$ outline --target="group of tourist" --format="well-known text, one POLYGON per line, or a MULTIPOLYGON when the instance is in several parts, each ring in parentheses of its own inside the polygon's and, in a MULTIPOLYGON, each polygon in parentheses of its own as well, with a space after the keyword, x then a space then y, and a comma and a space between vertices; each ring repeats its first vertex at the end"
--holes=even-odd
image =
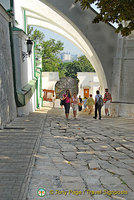
POLYGON ((102 98, 102 96, 99 91, 99 90, 96 91, 95 102, 94 100, 91 93, 89 96, 89 98, 87 98, 85 97, 83 101, 80 95, 78 99, 76 92, 75 91, 72 97, 69 90, 68 89, 61 99, 61 106, 64 106, 65 110, 66 119, 68 119, 69 115, 70 106, 72 106, 73 110, 74 120, 75 118, 76 120, 77 110, 81 111, 82 109, 82 105, 84 105, 84 111, 86 112, 88 107, 88 110, 90 115, 93 111, 93 107, 95 104, 95 116, 92 118, 97 119, 97 110, 99 114, 99 120, 101 120, 101 109, 104 104, 105 110, 105 115, 109 116, 109 110, 110 102, 112 102, 112 98, 110 92, 109 94, 107 87, 105 90, 104 98, 102 98))

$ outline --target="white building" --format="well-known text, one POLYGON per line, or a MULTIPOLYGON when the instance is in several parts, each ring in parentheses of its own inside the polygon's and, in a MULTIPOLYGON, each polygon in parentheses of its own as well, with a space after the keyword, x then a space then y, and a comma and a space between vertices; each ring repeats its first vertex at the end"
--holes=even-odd
POLYGON ((43 72, 42 75, 42 87, 43 91, 45 89, 47 92, 47 98, 50 98, 51 99, 53 95, 54 94, 50 92, 53 91, 55 91, 55 85, 58 80, 59 82, 59 72, 43 72))
MULTIPOLYGON (((44 90, 45 89, 47 93, 46 94, 47 99, 52 99, 53 93, 55 96, 55 85, 58 80, 59 82, 59 72, 42 72, 42 90, 44 90), (53 91, 54 93, 51 92, 53 91)), ((43 104, 44 106, 48 106, 52 107, 53 106, 52 102, 49 102, 49 100, 45 100, 43 104)), ((57 99, 56 98, 55 107, 59 107, 60 105, 60 101, 61 100, 57 99)), ((45 95, 44 91, 43 93, 43 97, 45 95)))
POLYGON ((42 89, 53 90, 55 90, 55 85, 58 80, 59 82, 59 72, 43 72, 42 75, 42 89))
POLYGON ((70 53, 66 53, 64 52, 59 55, 61 55, 61 59, 63 62, 67 62, 72 61, 72 57, 70 53))
POLYGON ((78 94, 79 96, 80 94, 83 99, 86 95, 87 98, 91 93, 93 95, 93 99, 94 98, 96 94, 96 90, 100 89, 100 85, 97 74, 95 73, 97 72, 78 72, 77 75, 78 80, 79 78, 78 91, 79 91, 78 94))

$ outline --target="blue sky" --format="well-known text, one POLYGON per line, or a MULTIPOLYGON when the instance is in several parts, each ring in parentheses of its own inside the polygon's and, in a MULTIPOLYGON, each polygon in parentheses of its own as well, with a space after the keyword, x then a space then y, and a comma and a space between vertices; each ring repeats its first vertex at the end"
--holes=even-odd
MULTIPOLYGON (((64 43, 64 48, 63 52, 71 53, 72 54, 83 55, 83 51, 82 53, 81 50, 71 42, 62 36, 58 34, 47 29, 46 29, 39 27, 34 27, 44 33, 45 37, 45 40, 49 40, 51 38, 55 39, 57 41, 59 40, 64 43)), ((92 4, 93 9, 95 9, 98 13, 99 11, 99 10, 96 6, 95 4, 92 4)))
MULTIPOLYGON (((34 27, 44 33, 45 37, 45 40, 49 40, 51 38, 55 39, 57 41, 59 40, 64 43, 64 48, 63 52, 67 52, 68 53, 70 52, 72 54, 83 55, 83 51, 82 53, 81 50, 71 42, 62 36, 58 34, 47 29, 46 29, 39 27, 34 27)), ((98 10, 97 8, 94 3, 92 6, 97 12, 99 12, 99 8, 98 10)))
POLYGON ((55 39, 57 41, 59 40, 64 43, 64 48, 63 52, 67 52, 68 53, 70 52, 72 54, 83 55, 83 54, 80 49, 71 42, 62 36, 58 34, 47 29, 46 29, 39 27, 34 27, 35 30, 35 28, 44 33, 45 37, 45 40, 49 40, 51 38, 55 39))

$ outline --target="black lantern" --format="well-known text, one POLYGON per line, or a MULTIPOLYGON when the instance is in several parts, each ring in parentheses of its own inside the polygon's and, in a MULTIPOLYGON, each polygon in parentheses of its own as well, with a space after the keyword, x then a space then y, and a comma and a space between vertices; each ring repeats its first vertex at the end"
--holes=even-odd
POLYGON ((33 41, 29 39, 31 38, 29 38, 26 43, 27 47, 27 52, 23 52, 22 50, 22 55, 23 63, 25 61, 25 57, 29 56, 29 58, 32 52, 32 49, 33 41))
POLYGON ((27 43, 27 52, 29 56, 29 58, 32 52, 32 47, 33 43, 31 39, 30 41, 30 38, 28 39, 26 45, 27 43))

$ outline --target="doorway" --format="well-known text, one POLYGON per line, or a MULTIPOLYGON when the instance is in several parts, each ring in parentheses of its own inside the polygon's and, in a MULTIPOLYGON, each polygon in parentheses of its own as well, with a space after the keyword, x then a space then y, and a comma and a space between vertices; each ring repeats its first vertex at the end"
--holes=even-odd
POLYGON ((89 95, 89 88, 85 89, 84 90, 84 97, 87 97, 88 99, 89 95))

